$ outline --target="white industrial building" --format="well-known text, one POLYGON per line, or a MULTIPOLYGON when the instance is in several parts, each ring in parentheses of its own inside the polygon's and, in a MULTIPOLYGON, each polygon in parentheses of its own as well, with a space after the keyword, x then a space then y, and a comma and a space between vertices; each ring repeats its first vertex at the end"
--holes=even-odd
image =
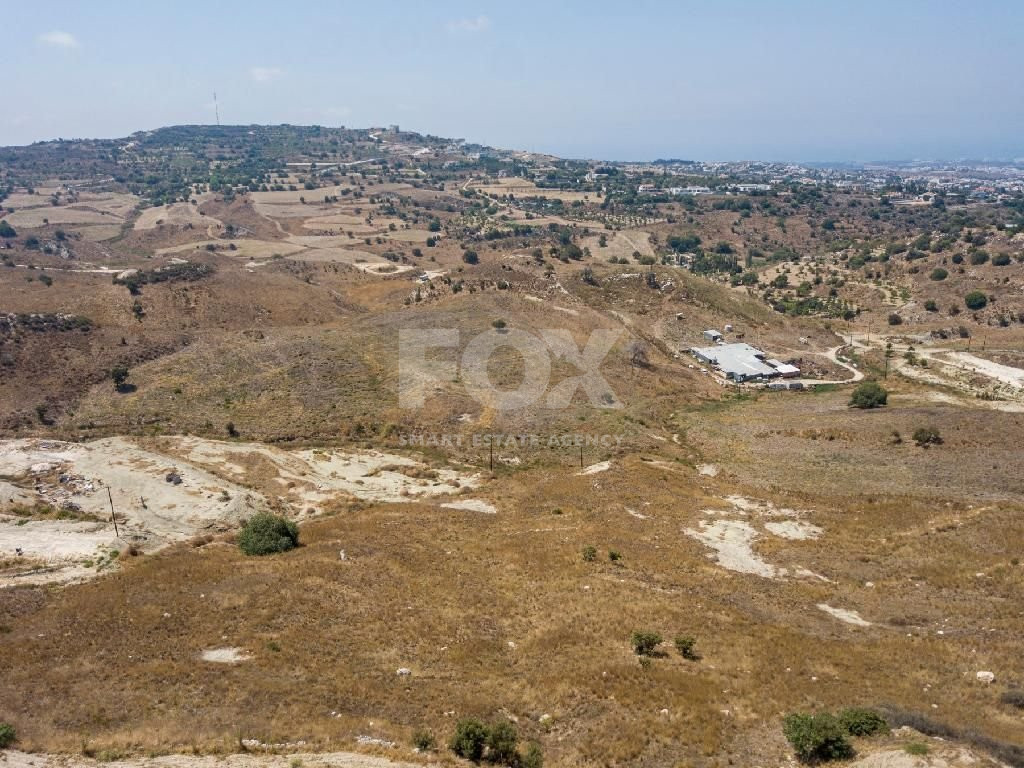
POLYGON ((742 382, 773 379, 779 377, 789 378, 799 375, 800 370, 796 366, 766 357, 766 353, 746 343, 731 343, 705 347, 694 347, 690 351, 698 360, 715 368, 728 379, 735 382, 742 382))

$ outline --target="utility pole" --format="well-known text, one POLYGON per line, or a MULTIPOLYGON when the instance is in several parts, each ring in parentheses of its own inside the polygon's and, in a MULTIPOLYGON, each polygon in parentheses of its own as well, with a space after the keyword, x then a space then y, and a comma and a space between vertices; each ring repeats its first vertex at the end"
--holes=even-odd
POLYGON ((215 113, 216 123, 218 127, 220 126, 219 115, 219 111, 216 92, 214 92, 213 97, 215 109, 215 113))
POLYGON ((493 439, 489 443, 489 467, 492 472, 493 470, 493 439))
POLYGON ((584 450, 583 445, 580 445, 580 467, 583 468, 584 464, 584 450))
POLYGON ((115 530, 115 534, 119 539, 119 532, 117 524, 111 492, 109 486, 107 486, 108 498, 110 504, 111 512, 111 517, 115 530))

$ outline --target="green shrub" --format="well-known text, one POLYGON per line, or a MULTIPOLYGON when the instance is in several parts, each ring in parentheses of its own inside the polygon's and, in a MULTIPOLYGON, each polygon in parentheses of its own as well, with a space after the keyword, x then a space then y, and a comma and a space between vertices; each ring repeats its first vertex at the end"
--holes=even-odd
POLYGON ((691 636, 680 636, 675 638, 674 643, 678 651, 683 658, 689 660, 699 660, 699 655, 694 651, 696 639, 691 636))
POLYGON ((518 760, 517 748, 518 736, 515 726, 507 720, 503 720, 494 724, 489 730, 487 737, 487 761, 504 765, 515 765, 518 760))
POLYGON ((915 430, 912 436, 916 444, 920 447, 927 447, 930 445, 941 445, 943 441, 937 428, 933 427, 922 427, 915 430))
POLYGON ((609 550, 609 560, 612 562, 616 562, 621 561, 622 557, 621 553, 616 550, 609 550))
POLYGON ((922 756, 926 755, 930 752, 928 745, 922 742, 909 742, 904 747, 905 751, 909 754, 917 756, 922 756))
POLYGON ((873 709, 859 708, 848 708, 841 711, 838 716, 839 722, 850 735, 859 737, 876 735, 888 731, 888 723, 882 715, 873 709))
POLYGON ((436 740, 433 734, 429 730, 421 729, 414 732, 412 738, 412 743, 415 748, 421 752, 430 752, 436 750, 436 740))
POLYGON ((117 391, 123 391, 130 374, 128 368, 124 365, 116 365, 110 372, 111 378, 117 391))
POLYGON ((847 738, 845 729, 835 717, 826 713, 816 715, 799 713, 793 713, 786 716, 783 721, 783 733, 795 751, 799 759, 805 762, 827 761, 850 758, 853 754, 853 749, 847 738))
POLYGON ((251 518, 242 526, 238 539, 239 548, 247 555, 264 555, 287 551, 297 546, 299 542, 299 532, 296 524, 282 517, 267 513, 259 513, 251 518))
POLYGON ((993 266, 1005 266, 1010 265, 1011 259, 1009 254, 1002 253, 993 257, 991 262, 993 266))
POLYGON ((883 406, 887 403, 887 392, 881 385, 874 381, 865 381, 858 385, 852 394, 849 404, 854 407, 865 409, 883 406))
POLYGON ((930 274, 930 279, 934 281, 940 281, 945 280, 948 276, 948 271, 943 268, 934 268, 930 274))
POLYGON ((588 546, 583 547, 582 553, 582 557, 585 562, 592 562, 596 560, 597 554, 597 549, 593 546, 588 546))
POLYGON ((525 752, 519 762, 520 768, 543 768, 543 755, 539 744, 535 742, 531 742, 527 747, 525 752))
POLYGON ((17 236, 16 230, 5 220, 0 220, 0 237, 9 239, 17 236))
POLYGON ((964 296, 964 302, 968 309, 975 310, 983 309, 987 305, 988 300, 985 294, 980 291, 973 291, 964 296))
POLYGON ((656 647, 664 640, 658 633, 647 631, 634 631, 631 636, 631 643, 635 653, 639 656, 652 656, 656 647))
POLYGON ((482 758, 489 734, 489 730, 486 725, 475 719, 463 719, 458 722, 455 732, 449 745, 451 750, 458 756, 478 763, 482 758))
POLYGON ((936 301, 932 299, 924 301, 924 307, 926 311, 931 312, 938 312, 938 306, 936 301))
POLYGON ((1013 689, 1003 693, 1000 698, 1001 703, 1014 707, 1018 709, 1024 710, 1024 690, 1019 690, 1013 689))
POLYGON ((14 728, 8 723, 4 722, 0 722, 0 749, 5 749, 11 745, 16 739, 16 733, 14 728))

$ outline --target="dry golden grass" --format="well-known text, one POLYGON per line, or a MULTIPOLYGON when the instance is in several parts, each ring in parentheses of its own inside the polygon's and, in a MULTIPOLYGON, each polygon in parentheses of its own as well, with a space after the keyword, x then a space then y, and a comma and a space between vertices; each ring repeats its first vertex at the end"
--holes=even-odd
MULTIPOLYGON (((686 227, 658 223, 609 235, 608 249, 597 248, 598 224, 588 238, 597 286, 581 281, 582 263, 553 263, 550 277, 521 244, 479 243, 480 265, 462 264, 462 243, 446 240, 419 258, 408 253, 426 233, 384 216, 367 199, 318 202, 353 185, 250 195, 231 204, 206 201, 205 212, 249 231, 232 252, 206 253, 206 232, 129 232, 117 244, 118 259, 150 268, 174 255, 217 263, 217 273, 197 283, 146 285, 139 300, 146 315, 136 320, 132 297, 105 274, 60 274, 52 290, 0 269, 0 296, 9 312, 72 311, 92 318, 100 330, 83 342, 29 337, 0 387, 6 409, 31 416, 36 403, 76 395, 53 429, 31 424, 35 433, 85 437, 109 433, 224 435, 229 421, 247 440, 395 449, 483 473, 483 487, 459 496, 493 503, 496 515, 444 508, 437 503, 364 504, 339 501, 303 528, 304 547, 282 556, 246 560, 229 541, 202 539, 156 555, 124 559, 121 571, 61 592, 30 588, 0 592, 0 720, 14 722, 26 748, 75 751, 234 750, 240 736, 271 742, 307 741, 315 749, 350 748, 361 734, 407 743, 414 728, 428 727, 445 742, 459 716, 516 717, 523 736, 540 740, 551 766, 780 764, 789 756, 777 723, 784 711, 889 704, 1019 743, 1024 731, 998 695, 1024 678, 1020 648, 1024 488, 1016 468, 1024 416, 928 400, 935 392, 893 378, 890 407, 870 414, 846 408, 849 391, 735 397, 678 355, 706 329, 727 323, 783 358, 835 347, 835 333, 819 320, 785 318, 745 294, 665 266, 654 268, 662 291, 648 288, 636 264, 608 266, 606 256, 649 252, 648 232, 661 239, 686 227), (597 326, 625 331, 602 370, 624 409, 592 409, 581 395, 565 410, 498 413, 470 398, 459 382, 440 385, 418 412, 397 403, 397 331, 410 327, 458 327, 462 344, 499 319, 524 330, 567 328, 580 345, 597 326), (486 447, 402 449, 399 437, 421 430, 471 436, 491 432, 612 434, 621 445, 585 449, 584 464, 611 461, 609 470, 581 476, 576 449, 500 447, 492 473, 486 447), (792 575, 776 580, 729 571, 709 558, 710 550, 685 532, 724 515, 756 526, 755 554, 792 575), (729 511, 730 493, 800 509, 824 534, 815 541, 768 536, 758 513, 729 511), (382 261, 383 250, 402 251, 405 266, 443 272, 463 286, 362 273, 349 267, 382 261), (641 666, 628 644, 634 629, 659 631, 668 654, 641 666), (236 666, 202 662, 202 650, 238 646, 253 656, 236 666), (122 359, 130 362, 134 392, 114 393, 106 371, 122 359), (701 661, 685 662, 670 647, 675 634, 695 634, 701 661), (649 343, 652 368, 630 367, 625 348, 634 337, 649 343), (946 442, 924 451, 909 438, 917 426, 937 426, 946 442), (819 603, 855 612, 871 625, 854 627, 818 609, 819 603), (983 687, 974 677, 981 668, 995 671, 998 683, 983 687), (588 544, 600 550, 592 564, 580 557, 588 544), (267 259, 252 271, 239 261, 267 259), (334 235, 287 237, 312 230, 334 235)), ((783 237, 776 220, 721 211, 701 214, 698 228, 705 242, 783 237)), ((517 355, 500 353, 488 369, 498 386, 515 387, 523 373, 517 355)), ((395 191, 430 203, 453 196, 366 179, 365 196, 395 191)), ((510 178, 483 192, 582 199, 510 178)), ((809 227, 793 216, 785 242, 810 247, 809 227)), ((556 378, 576 371, 565 362, 555 365, 556 378)), ((271 481, 253 484, 273 496, 271 481)))
POLYGON ((1018 512, 996 510, 926 536, 932 508, 908 499, 857 510, 831 506, 827 495, 778 500, 813 509, 810 519, 826 529, 823 539, 764 549, 778 563, 807 565, 832 579, 774 581, 727 572, 707 559, 702 546, 680 533, 733 486, 698 477, 683 464, 676 473, 634 456, 616 457, 609 472, 577 477, 570 455, 554 453, 542 467, 523 472, 504 470, 481 492, 500 507, 495 517, 425 504, 341 506, 333 517, 303 526, 304 547, 285 555, 248 560, 227 542, 133 559, 121 572, 44 599, 45 608, 20 613, 0 642, 9 669, 0 698, 0 714, 15 722, 28 749, 77 749, 84 740, 98 748, 221 749, 241 735, 276 742, 304 739, 319 748, 346 746, 366 732, 404 742, 413 729, 427 726, 446 739, 458 717, 515 715, 523 735, 541 740, 551 765, 669 764, 746 760, 750 730, 762 733, 762 750, 778 762, 786 751, 774 723, 785 710, 883 703, 919 710, 1010 740, 1021 737, 1019 723, 1000 712, 997 688, 975 682, 976 668, 994 669, 1008 681, 1024 673, 1017 649, 1018 616, 1013 604, 1023 573, 986 540, 1019 547, 1024 532, 1018 512), (644 669, 628 647, 629 632, 639 628, 697 636, 700 662, 683 661, 673 650, 644 669), (859 610, 875 626, 854 629, 813 608, 823 601, 859 610), (199 661, 201 650, 238 645, 254 657, 227 667, 199 661), (585 564, 579 554, 586 544, 599 547, 598 561, 585 564), (609 548, 623 553, 618 565, 607 561, 609 548), (394 674, 400 666, 414 670, 408 679, 394 674), (644 510, 643 521, 626 509, 644 510))

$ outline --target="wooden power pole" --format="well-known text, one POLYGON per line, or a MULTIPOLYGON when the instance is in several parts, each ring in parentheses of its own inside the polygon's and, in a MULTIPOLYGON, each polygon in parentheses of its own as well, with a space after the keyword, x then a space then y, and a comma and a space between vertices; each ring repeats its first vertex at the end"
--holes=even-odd
POLYGON ((115 530, 115 534, 119 539, 119 532, 116 520, 116 516, 112 499, 111 491, 108 485, 107 489, 108 495, 108 499, 110 504, 111 510, 111 517, 115 530))

